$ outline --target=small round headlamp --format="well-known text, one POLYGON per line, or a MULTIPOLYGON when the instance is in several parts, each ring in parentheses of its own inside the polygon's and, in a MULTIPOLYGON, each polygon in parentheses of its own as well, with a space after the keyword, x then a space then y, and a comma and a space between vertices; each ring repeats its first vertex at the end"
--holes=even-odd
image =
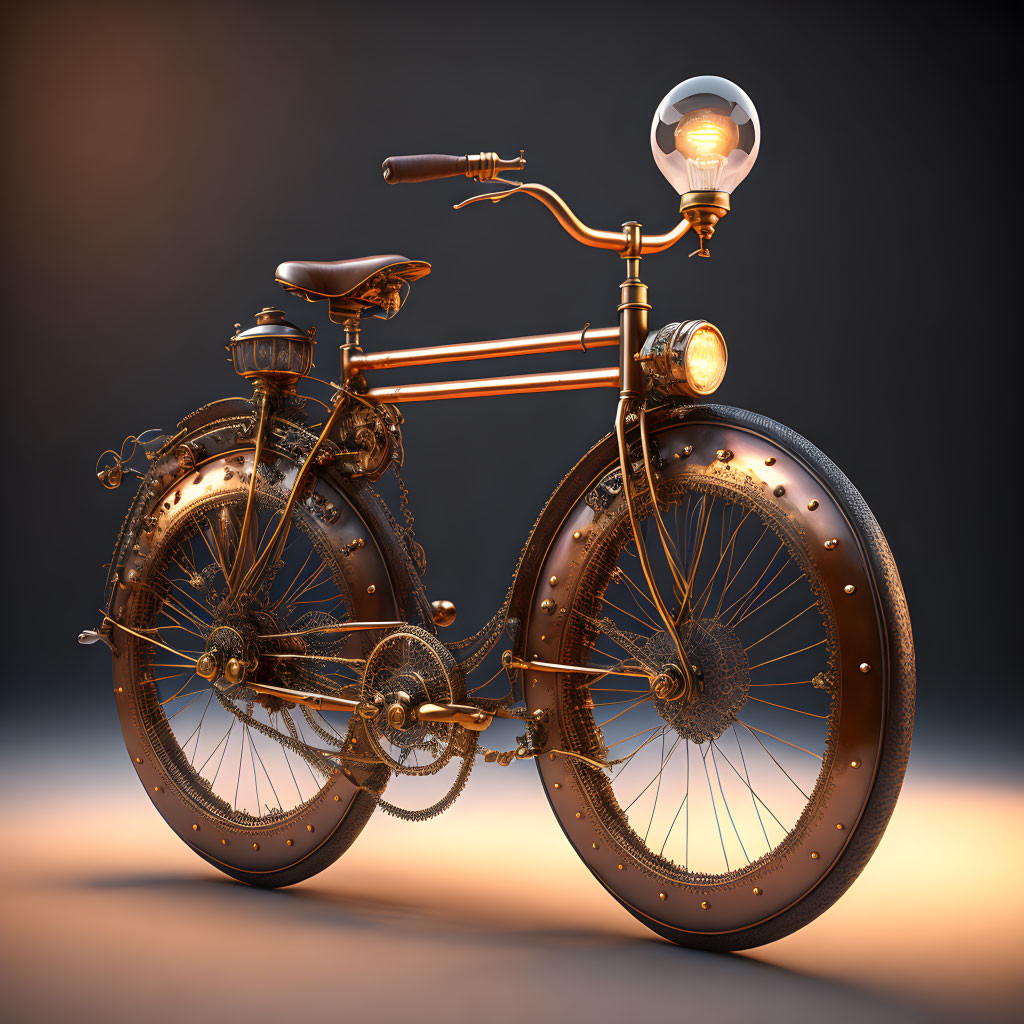
POLYGON ((707 321, 692 320, 682 323, 670 324, 655 332, 650 333, 640 353, 641 366, 651 384, 673 394, 685 394, 696 397, 710 395, 720 386, 724 378, 727 365, 727 348, 721 331, 707 321))

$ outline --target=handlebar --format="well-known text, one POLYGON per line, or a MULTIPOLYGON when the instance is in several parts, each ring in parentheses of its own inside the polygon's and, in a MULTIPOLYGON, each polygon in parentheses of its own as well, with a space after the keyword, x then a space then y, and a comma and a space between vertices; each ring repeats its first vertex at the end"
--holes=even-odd
POLYGON ((438 154, 420 154, 388 157, 382 164, 383 177, 389 183, 414 183, 463 175, 483 181, 500 180, 499 173, 503 171, 519 171, 525 167, 526 159, 522 150, 518 158, 503 160, 495 152, 461 156, 438 154))

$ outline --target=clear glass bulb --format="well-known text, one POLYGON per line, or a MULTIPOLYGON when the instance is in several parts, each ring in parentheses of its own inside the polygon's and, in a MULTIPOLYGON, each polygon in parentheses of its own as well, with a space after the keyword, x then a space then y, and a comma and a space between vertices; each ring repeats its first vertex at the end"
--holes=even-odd
POLYGON ((694 191, 718 191, 731 193, 752 167, 758 153, 760 132, 758 116, 750 99, 738 86, 720 77, 700 76, 683 81, 665 96, 655 113, 651 133, 652 152, 659 169, 680 195, 694 191))

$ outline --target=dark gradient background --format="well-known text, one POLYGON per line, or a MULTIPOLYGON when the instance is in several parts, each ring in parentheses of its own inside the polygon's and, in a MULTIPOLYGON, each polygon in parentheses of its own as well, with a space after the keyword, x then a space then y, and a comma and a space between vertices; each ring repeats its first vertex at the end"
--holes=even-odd
MULTIPOLYGON (((677 200, 651 159, 647 133, 656 102, 680 79, 709 72, 736 80, 753 98, 762 122, 761 156, 712 243, 712 260, 688 260, 689 241, 643 264, 654 307, 652 325, 701 316, 723 327, 732 357, 721 400, 768 414, 809 437, 844 469, 874 509, 900 565, 918 643, 918 744, 942 779, 976 779, 976 794, 1021 779, 1016 374, 1018 277, 1011 30, 998 5, 672 3, 326 4, 298 3, 43 3, 8 9, 3 44, 6 390, 5 785, 24 798, 43 759, 52 778, 95 770, 95 799, 136 801, 124 820, 158 824, 130 783, 124 759, 104 760, 118 742, 104 653, 75 646, 78 629, 96 625, 104 572, 132 487, 104 493, 92 477, 95 456, 131 432, 173 425, 191 409, 242 389, 224 358, 233 323, 278 302, 297 323, 319 325, 318 376, 337 378, 336 334, 323 309, 288 297, 272 281, 278 262, 399 252, 434 264, 396 320, 366 323, 367 349, 538 333, 614 323, 620 261, 572 242, 540 206, 522 200, 450 210, 476 187, 465 179, 391 188, 380 179, 379 162, 390 153, 528 150, 528 178, 557 188, 586 222, 605 228, 633 218, 658 232, 675 223, 677 200)), ((430 564, 427 589, 458 604, 457 636, 476 630, 502 599, 533 518, 568 466, 612 423, 614 393, 602 391, 417 405, 405 409, 406 479, 430 564)), ((963 898, 970 857, 935 883, 952 910, 963 898)), ((531 369, 608 364, 609 351, 531 361, 531 369)), ((958 828, 955 809, 978 805, 969 786, 956 803, 934 802, 944 835, 958 828)), ((1002 850, 1012 837, 999 812, 971 827, 1002 850)), ((1021 916, 1021 896, 992 892, 992 914, 1021 916)), ((526 362, 471 365, 470 376, 514 372, 526 362)), ((442 379, 445 367, 401 373, 402 379, 442 379)), ((890 864, 894 888, 913 867, 914 859, 890 864)), ((964 936, 948 932, 951 958, 964 936)), ((933 851, 925 819, 918 840, 933 851)), ((782 994, 801 991, 797 974, 782 994)))

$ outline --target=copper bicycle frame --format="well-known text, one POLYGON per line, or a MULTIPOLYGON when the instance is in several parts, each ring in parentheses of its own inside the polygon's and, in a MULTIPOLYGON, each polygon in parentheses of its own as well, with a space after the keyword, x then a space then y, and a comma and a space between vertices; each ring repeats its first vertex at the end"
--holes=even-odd
MULTIPOLYGON (((626 278, 620 283, 619 326, 568 332, 367 353, 359 347, 359 320, 346 322, 342 358, 342 386, 314 449, 314 454, 331 432, 346 404, 343 399, 347 394, 372 403, 411 402, 610 387, 619 388, 619 400, 614 425, 625 498, 641 566, 653 600, 667 632, 676 648, 682 685, 673 696, 691 696, 697 683, 678 634, 678 622, 661 597, 637 521, 629 485, 633 472, 626 436, 627 420, 640 421, 644 475, 655 510, 658 504, 648 447, 644 404, 645 378, 637 358, 648 333, 647 285, 638 277, 641 256, 662 251, 675 244, 691 226, 687 215, 667 234, 643 237, 639 222, 624 222, 621 232, 599 231, 585 226, 557 194, 543 185, 529 184, 507 191, 473 197, 455 208, 487 198, 495 202, 520 192, 545 204, 568 234, 588 246, 615 250, 626 263, 626 278), (358 389, 363 371, 589 349, 618 346, 619 366, 588 369, 358 389)), ((273 550, 283 544, 288 530, 286 513, 239 588, 244 589, 273 550)), ((684 606, 689 596, 658 515, 659 538, 684 606)), ((311 455, 300 469, 292 488, 289 506, 300 491, 315 461, 311 455)), ((558 671, 568 668, 553 665, 547 668, 529 663, 534 671, 558 671)))

